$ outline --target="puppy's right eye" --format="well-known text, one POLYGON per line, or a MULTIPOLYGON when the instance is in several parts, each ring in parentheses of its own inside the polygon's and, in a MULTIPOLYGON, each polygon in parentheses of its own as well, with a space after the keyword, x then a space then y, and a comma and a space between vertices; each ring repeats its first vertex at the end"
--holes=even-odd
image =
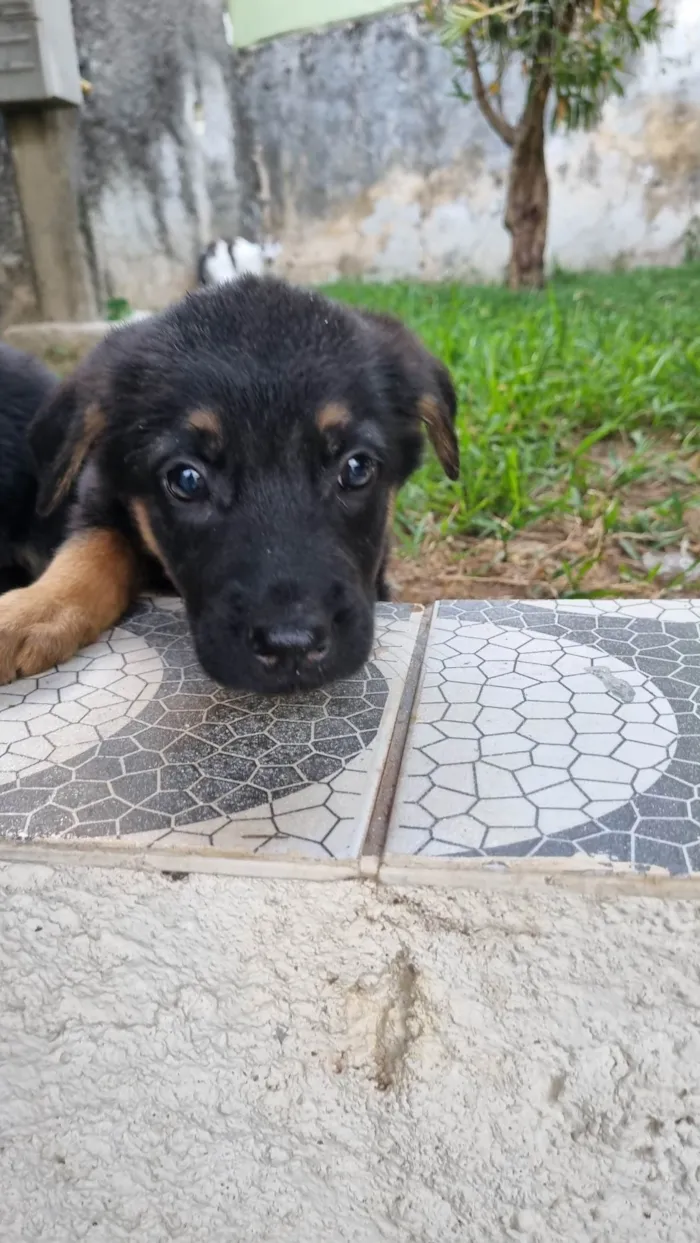
POLYGON ((358 452, 349 457, 344 463, 338 478, 338 483, 343 490, 350 489, 360 489, 366 487, 375 477, 377 468, 376 463, 368 454, 358 452))
POLYGON ((201 472, 195 467, 185 463, 178 463, 167 471, 165 475, 165 485, 170 494, 179 501, 189 502, 204 500, 208 495, 209 490, 205 479, 201 472))

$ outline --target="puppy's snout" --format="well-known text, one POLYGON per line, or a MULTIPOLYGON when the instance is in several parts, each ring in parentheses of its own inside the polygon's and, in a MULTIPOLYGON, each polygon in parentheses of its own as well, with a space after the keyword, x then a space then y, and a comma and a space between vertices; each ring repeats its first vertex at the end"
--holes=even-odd
POLYGON ((360 590, 334 576, 332 572, 323 575, 321 583, 305 580, 301 574, 294 580, 273 581, 251 599, 231 597, 225 610, 206 610, 193 626, 198 656, 209 676, 224 685, 261 693, 282 694, 314 689, 336 679, 345 677, 360 667, 369 656, 373 633, 373 602, 360 590))
POLYGON ((254 627, 250 632, 250 643, 256 659, 264 666, 271 669, 299 669, 321 663, 330 650, 330 635, 328 627, 319 621, 306 621, 301 624, 282 624, 254 627))

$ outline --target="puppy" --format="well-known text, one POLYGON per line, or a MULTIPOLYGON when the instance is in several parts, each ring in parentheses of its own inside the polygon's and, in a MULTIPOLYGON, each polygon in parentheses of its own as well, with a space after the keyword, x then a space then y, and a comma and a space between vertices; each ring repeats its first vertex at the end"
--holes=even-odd
POLYGON ((37 523, 59 513, 60 547, 43 574, 29 587, 0 597, 0 681, 33 675, 69 658, 122 616, 139 592, 164 574, 184 599, 198 658, 207 674, 223 685, 270 694, 312 687, 352 674, 370 655, 375 601, 386 597, 385 562, 394 494, 419 463, 425 427, 449 478, 458 477, 454 390, 447 371, 406 328, 393 319, 355 310, 270 278, 250 278, 191 294, 160 315, 113 330, 68 380, 49 394, 31 427, 30 440, 38 471, 37 523))
POLYGON ((35 359, 0 342, 0 592, 26 584, 43 569, 61 536, 65 512, 58 512, 46 519, 37 518, 36 510, 38 485, 27 433, 30 423, 37 411, 58 388, 58 380, 35 359))

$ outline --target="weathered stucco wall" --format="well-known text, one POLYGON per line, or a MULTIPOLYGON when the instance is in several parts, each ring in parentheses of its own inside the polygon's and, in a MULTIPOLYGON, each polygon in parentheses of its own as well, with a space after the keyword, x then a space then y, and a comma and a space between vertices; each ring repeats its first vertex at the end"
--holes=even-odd
MULTIPOLYGON (((501 279, 509 247, 502 220, 508 154, 473 106, 465 106, 453 96, 451 58, 412 8, 304 34, 290 34, 233 54, 225 41, 221 0, 72 0, 83 73, 94 86, 82 110, 83 227, 99 301, 116 294, 141 307, 157 307, 180 294, 193 281, 198 251, 216 234, 276 235, 283 244, 282 271, 301 281, 329 280, 339 276, 501 279)), ((626 99, 611 103, 594 133, 550 138, 548 152, 552 189, 549 260, 571 268, 680 261, 689 229, 700 215, 700 12, 697 0, 668 0, 671 23, 660 49, 648 50, 635 68, 626 99)), ((0 323, 31 312, 31 283, 7 150, 0 135, 0 323)), ((513 103, 522 87, 517 74, 508 91, 513 103)))
MULTIPOLYGON (((113 295, 125 297, 137 306, 157 307, 165 304, 192 284, 199 252, 212 235, 236 230, 239 208, 236 177, 230 49, 225 42, 221 0, 119 0, 71 0, 82 73, 92 86, 81 111, 82 223, 99 301, 113 295)), ((0 314, 11 312, 10 293, 23 285, 22 300, 26 304, 27 275, 7 146, 0 142, 0 314)))
POLYGON ((84 196, 96 267, 109 293, 127 297, 136 305, 159 306, 178 295, 192 283, 198 254, 213 234, 235 230, 238 208, 234 161, 230 52, 224 38, 221 0, 120 0, 73 0, 74 20, 83 72, 93 86, 84 108, 82 124, 84 196))
MULTIPOLYGON (((453 69, 449 55, 413 10, 306 34, 288 35, 238 54, 241 129, 261 195, 261 222, 282 239, 288 273, 303 280, 329 279, 339 275, 488 278, 501 279, 509 244, 501 224, 508 153, 473 105, 465 106, 452 93, 453 69)), ((648 50, 635 67, 626 99, 610 103, 594 133, 550 138, 548 149, 552 199, 549 259, 571 268, 652 262, 675 262, 683 257, 685 230, 700 208, 700 7, 696 0, 674 0, 665 8, 673 22, 659 49, 648 50)), ((518 77, 508 85, 507 97, 514 108, 522 85, 518 77)))
POLYGON ((31 271, 25 251, 22 222, 15 187, 13 169, 9 150, 5 140, 0 116, 0 330, 6 322, 33 316, 35 301, 31 271))
POLYGON ((377 889, 365 883, 298 883, 195 876, 179 880, 130 872, 6 864, 0 868, 0 1235, 4 1243, 173 1243, 509 1243, 697 1243, 700 1166, 700 944, 696 903, 640 898, 597 901, 551 888, 523 894, 377 889))

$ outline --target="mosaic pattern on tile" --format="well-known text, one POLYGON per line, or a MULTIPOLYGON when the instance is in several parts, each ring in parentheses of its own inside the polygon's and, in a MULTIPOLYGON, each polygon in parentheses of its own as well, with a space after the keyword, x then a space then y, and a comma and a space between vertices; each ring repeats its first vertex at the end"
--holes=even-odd
POLYGON ((386 854, 437 857, 600 855, 644 867, 656 865, 675 873, 700 870, 700 604, 689 602, 550 602, 546 603, 442 602, 432 624, 416 722, 407 744, 386 854))
POLYGON ((690 599, 681 598, 669 600, 611 599, 555 601, 538 601, 536 607, 555 611, 564 609, 568 613, 600 614, 620 616, 641 620, 653 620, 696 625, 700 622, 700 601, 690 599))
POLYGON ((355 858, 360 852, 385 751, 417 633, 420 612, 407 605, 380 605, 373 659, 359 675, 310 694, 270 699, 225 691, 205 677, 194 655, 182 606, 175 598, 144 601, 121 626, 55 672, 0 688, 0 838, 22 841, 50 838, 124 838, 141 846, 205 846, 253 854, 291 853, 324 860, 355 858))

